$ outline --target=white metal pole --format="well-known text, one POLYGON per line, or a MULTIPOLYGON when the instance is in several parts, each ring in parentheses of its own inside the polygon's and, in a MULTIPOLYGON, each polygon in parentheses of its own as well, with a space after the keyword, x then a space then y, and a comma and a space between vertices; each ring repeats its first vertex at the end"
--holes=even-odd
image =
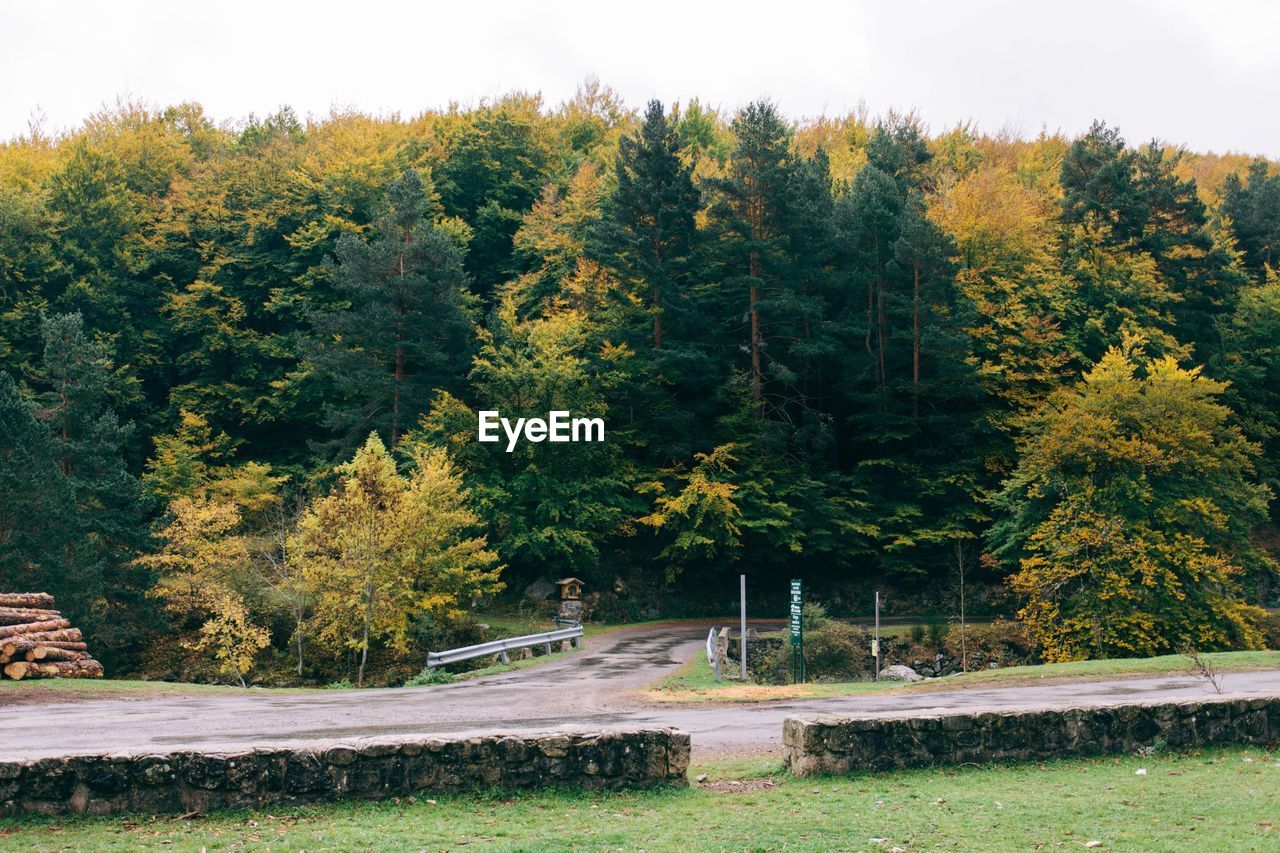
POLYGON ((875 678, 877 681, 880 673, 880 593, 876 590, 875 597, 875 643, 876 647, 875 664, 875 678))
POLYGON ((745 681, 747 677, 747 642, 746 589, 746 574, 740 574, 740 638, 741 666, 741 678, 745 681))

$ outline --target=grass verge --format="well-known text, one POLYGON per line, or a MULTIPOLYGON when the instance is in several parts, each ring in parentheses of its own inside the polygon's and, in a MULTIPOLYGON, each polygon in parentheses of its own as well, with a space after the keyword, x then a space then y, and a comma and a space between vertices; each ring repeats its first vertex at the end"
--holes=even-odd
MULTIPOLYGON (((985 670, 905 685, 894 682, 810 683, 796 685, 762 685, 726 680, 717 683, 704 655, 698 655, 673 674, 664 679, 644 694, 647 699, 658 702, 763 701, 803 698, 823 698, 866 693, 940 691, 1042 684, 1047 681, 1098 680, 1128 676, 1180 675, 1188 673, 1190 663, 1186 657, 1177 655, 1143 658, 1083 661, 985 670)), ((1202 658, 1219 672, 1280 669, 1280 651, 1204 653, 1202 658)))
POLYGON ((1029 765, 927 769, 874 775, 791 779, 775 765, 746 762, 695 767, 710 778, 691 789, 607 794, 559 791, 407 798, 397 801, 223 813, 186 819, 148 817, 9 820, 0 825, 0 846, 27 849, 194 849, 353 850, 487 849, 537 851, 584 850, 885 850, 921 847, 970 850, 1102 847, 1106 849, 1273 849, 1280 841, 1280 756, 1241 747, 1194 754, 1075 760, 1029 765))
MULTIPOLYGON (((193 695, 245 695, 245 689, 236 686, 130 679, 32 679, 19 682, 0 678, 0 707, 113 699, 146 699, 193 695)), ((563 652, 499 664, 456 675, 458 681, 515 671, 555 661, 570 656, 575 652, 563 652)), ((490 627, 498 627, 505 636, 515 636, 552 630, 544 619, 535 623, 519 621, 521 617, 502 617, 489 619, 490 627)), ((585 637, 589 639, 618 631, 660 622, 605 625, 589 624, 585 626, 585 637)), ((278 693, 296 693, 328 688, 319 687, 269 688, 255 687, 251 690, 278 693)))

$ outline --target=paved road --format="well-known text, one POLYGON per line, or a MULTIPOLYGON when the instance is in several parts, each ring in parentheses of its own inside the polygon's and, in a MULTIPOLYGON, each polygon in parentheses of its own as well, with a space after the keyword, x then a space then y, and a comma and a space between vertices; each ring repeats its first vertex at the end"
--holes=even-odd
MULTIPOLYGON (((639 690, 703 651, 706 627, 683 626, 633 629, 591 638, 585 651, 548 665, 472 681, 420 688, 284 693, 261 692, 23 705, 20 713, 6 714, 5 736, 0 742, 0 760, 111 752, 128 753, 190 749, 222 751, 264 746, 354 742, 408 735, 517 732, 647 726, 675 726, 690 732, 698 755, 744 750, 775 753, 780 748, 781 722, 786 716, 802 712, 900 714, 959 709, 1025 709, 1211 696, 1204 681, 1187 676, 992 689, 863 696, 750 705, 659 705, 644 703, 639 690)), ((1280 695, 1280 671, 1225 674, 1224 691, 1244 695, 1280 695)))

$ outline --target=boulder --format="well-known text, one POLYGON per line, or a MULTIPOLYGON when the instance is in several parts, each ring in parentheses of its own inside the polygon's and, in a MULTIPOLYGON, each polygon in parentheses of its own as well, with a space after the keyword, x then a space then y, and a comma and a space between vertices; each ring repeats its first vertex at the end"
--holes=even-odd
POLYGON ((889 666, 883 669, 880 673, 880 680, 886 680, 909 682, 917 682, 925 678, 910 667, 901 664, 889 666))
POLYGON ((527 586, 523 593, 525 597, 535 601, 541 601, 545 600, 554 594, 557 589, 555 585, 546 579, 540 578, 527 586))

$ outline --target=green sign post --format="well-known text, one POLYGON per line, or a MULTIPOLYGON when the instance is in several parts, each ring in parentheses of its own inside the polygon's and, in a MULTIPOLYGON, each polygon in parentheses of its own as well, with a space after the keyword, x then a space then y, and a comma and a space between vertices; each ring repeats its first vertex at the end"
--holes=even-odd
POLYGON ((790 583, 790 608, 789 613, 790 635, 792 651, 792 673, 793 683, 801 683, 805 680, 803 648, 803 632, 802 613, 803 609, 801 580, 793 579, 790 583))

